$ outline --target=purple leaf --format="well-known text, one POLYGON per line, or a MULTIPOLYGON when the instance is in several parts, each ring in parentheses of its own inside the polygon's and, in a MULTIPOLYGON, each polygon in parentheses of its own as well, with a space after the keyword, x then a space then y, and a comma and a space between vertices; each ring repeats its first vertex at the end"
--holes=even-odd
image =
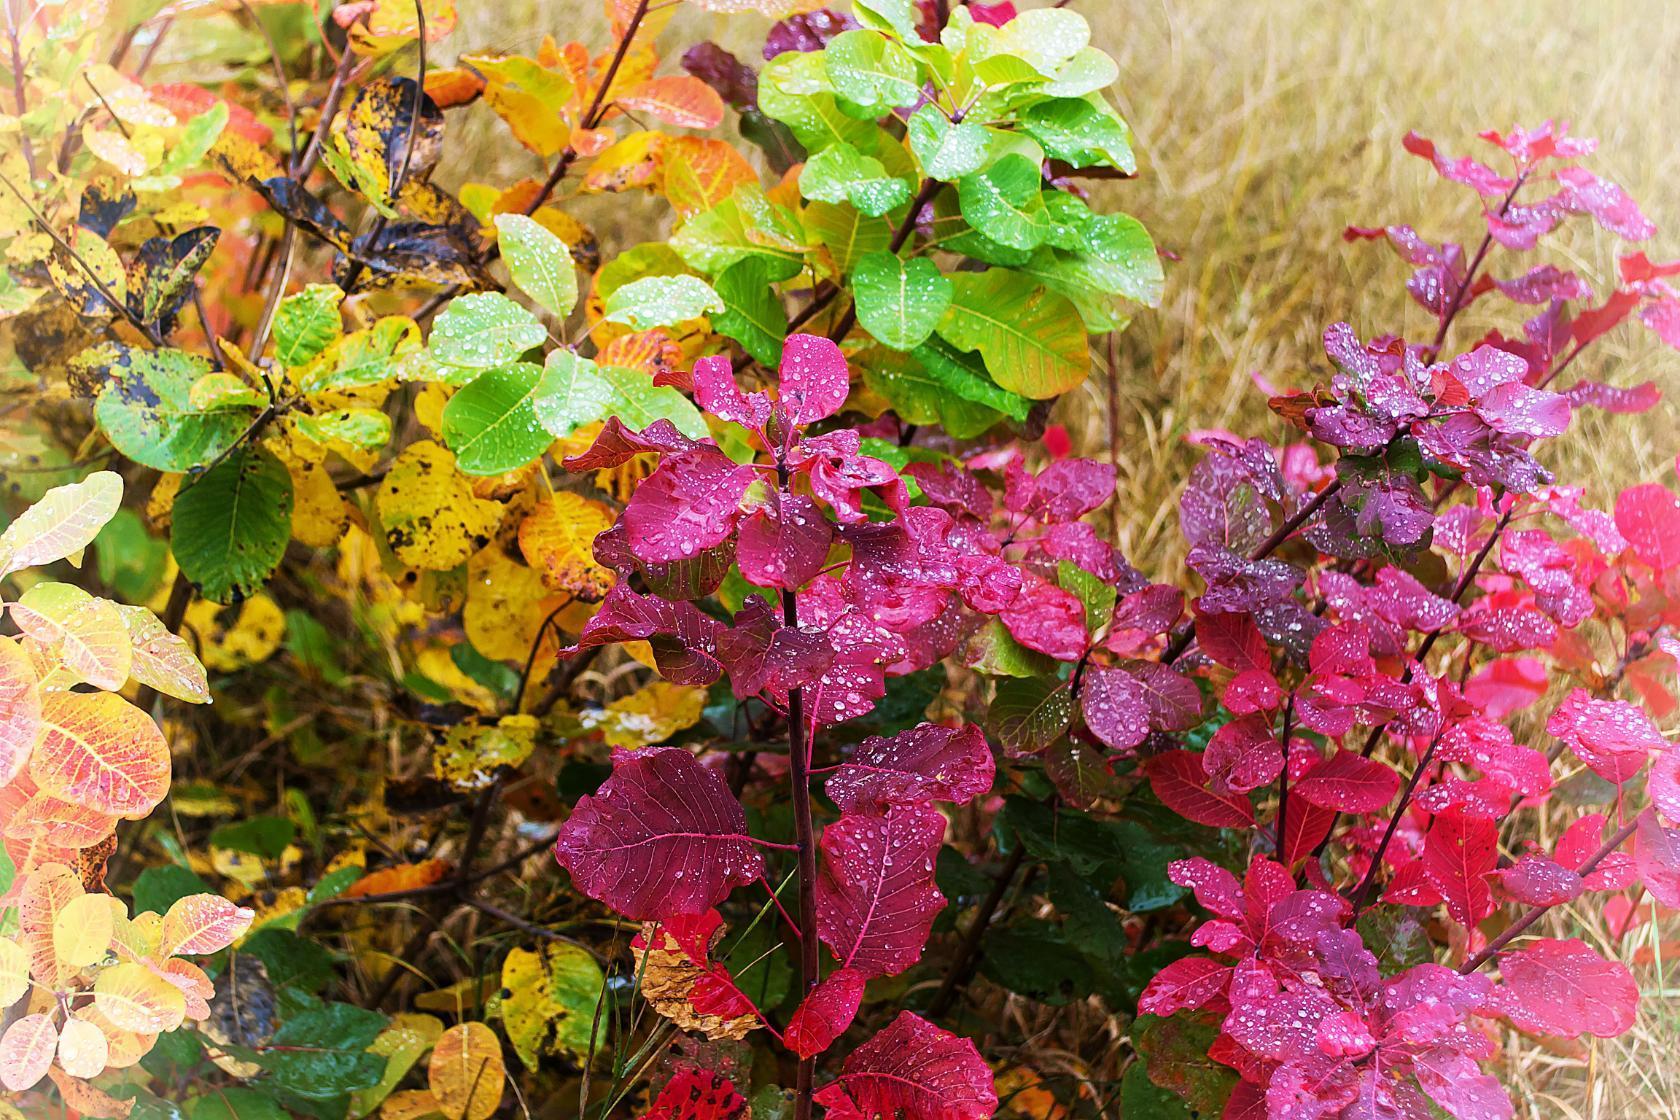
POLYGON ((785 18, 775 23, 767 33, 763 55, 768 61, 785 52, 812 52, 822 50, 828 41, 843 31, 858 28, 858 24, 850 15, 824 8, 814 11, 785 18))
POLYGON ((990 789, 994 774, 993 754, 981 729, 971 724, 956 729, 927 722, 890 737, 874 736, 864 739, 824 785, 828 795, 843 812, 863 811, 932 800, 965 803, 990 789))
POLYGON ((576 646, 559 651, 562 657, 574 655, 581 649, 636 640, 649 640, 660 673, 675 684, 710 685, 720 679, 723 669, 717 657, 719 637, 725 627, 687 602, 673 602, 639 594, 621 582, 610 590, 595 614, 585 623, 576 646))
POLYGON ((580 890, 633 920, 655 920, 702 913, 723 900, 733 888, 752 882, 763 874, 763 859, 748 835, 744 812, 718 773, 705 767, 684 749, 667 747, 615 752, 613 774, 595 795, 582 797, 556 837, 553 848, 558 862, 569 871, 580 890))
POLYGON ((617 416, 608 418, 589 450, 565 459, 562 464, 567 470, 579 472, 619 466, 640 454, 648 452, 665 453, 689 451, 704 446, 679 432, 671 421, 662 419, 656 421, 640 433, 627 428, 617 416))
POLYGON ((774 696, 785 698, 789 691, 818 679, 832 664, 835 654, 824 633, 783 626, 763 598, 752 596, 737 615, 734 627, 721 631, 716 644, 716 656, 729 673, 733 692, 739 700, 768 691, 774 696))
POLYGON ((1082 680, 1080 696, 1081 711, 1089 729, 1103 744, 1116 751, 1129 751, 1144 741, 1149 732, 1150 711, 1142 683, 1122 668, 1088 667, 1082 680))

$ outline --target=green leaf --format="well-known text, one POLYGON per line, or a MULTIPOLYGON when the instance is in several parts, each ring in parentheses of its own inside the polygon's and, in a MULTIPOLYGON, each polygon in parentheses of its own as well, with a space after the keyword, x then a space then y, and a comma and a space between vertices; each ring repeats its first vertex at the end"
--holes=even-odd
MULTIPOLYGON (((863 363, 863 378, 866 385, 887 400, 902 421, 911 424, 937 424, 954 438, 969 439, 979 435, 1003 419, 1003 414, 997 410, 965 398, 963 394, 951 391, 940 374, 933 372, 910 355, 878 348, 863 363)), ((981 374, 981 381, 996 394, 1002 392, 981 374)))
POLYGON ((1022 678, 1044 677, 1054 673, 1058 663, 1047 655, 1023 646, 1011 635, 1003 622, 994 617, 986 622, 971 640, 966 663, 970 668, 988 675, 1022 678))
POLYGON ((309 363, 298 375, 299 388, 307 395, 382 384, 400 376, 404 358, 421 353, 420 330, 412 319, 402 316, 387 316, 378 320, 369 328, 353 332, 336 341, 309 363))
POLYGON ((163 161, 156 171, 154 177, 178 176, 196 166, 204 157, 224 130, 229 118, 229 107, 227 102, 217 99, 211 107, 190 120, 179 138, 170 145, 163 161))
POLYGON ((1122 1078, 1119 1105, 1124 1115, 1142 1120, 1194 1120, 1198 1114, 1191 1112, 1185 1102, 1169 1091, 1151 1082, 1142 1063, 1133 1063, 1122 1078))
POLYGON ((547 339, 547 331, 531 313, 501 293, 485 292, 457 296, 435 320, 429 342, 430 353, 439 363, 467 368, 490 369, 512 363, 527 351, 542 344, 547 339))
POLYGON ((527 1069, 536 1069, 542 1053, 560 1054, 576 1060, 588 1055, 595 1041, 595 1013, 606 982, 602 970, 588 950, 572 944, 550 942, 534 950, 514 947, 503 962, 501 1014, 510 1042, 527 1069))
POLYGON ((1032 399, 1048 399, 1082 384, 1088 374, 1090 361, 1087 337, 1077 309, 1063 296, 1036 286, 1030 278, 1007 270, 992 269, 982 273, 957 273, 953 278, 955 289, 952 303, 938 329, 941 336, 961 350, 979 350, 993 379, 1002 387, 1032 399))
MULTIPOLYGON (((1155 1101, 1156 1111, 1141 1111, 1143 1117, 1176 1120, 1189 1116, 1213 1117, 1221 1114, 1238 1076, 1232 1069, 1207 1056, 1220 1031, 1218 1018, 1204 1013, 1181 1012, 1167 1018, 1146 1015, 1137 1017, 1131 1028, 1135 1048, 1144 1061, 1133 1069, 1146 1069, 1148 1081, 1172 1093, 1194 1111, 1173 1111, 1171 1104, 1155 1101)), ((1147 1100, 1140 1087, 1133 1090, 1137 1101, 1147 1100)))
POLYGON ((134 882, 134 908, 136 912, 148 912, 165 913, 174 902, 189 895, 211 892, 212 887, 190 870, 176 864, 164 864, 142 870, 134 882))
POLYGON ((908 121, 908 135, 911 147, 925 175, 935 179, 954 182, 980 169, 988 155, 989 137, 985 126, 968 122, 952 124, 938 108, 930 104, 919 108, 908 121))
POLYGON ((1063 589, 1072 593, 1081 600, 1085 611, 1085 623, 1087 631, 1093 633, 1112 618, 1118 592, 1114 586, 1071 562, 1066 560, 1058 562, 1058 583, 1063 589))
POLYGON ((172 513, 171 548, 182 571, 212 602, 235 603, 257 592, 279 563, 291 536, 292 479, 285 465, 267 450, 249 445, 240 448, 211 470, 184 484, 176 499, 172 513))
POLYGON ((290 992, 297 996, 318 991, 334 978, 334 956, 326 947, 317 941, 271 925, 257 930, 240 947, 239 952, 250 954, 262 962, 270 983, 276 992, 290 992))
POLYGON ((307 1099, 325 1100, 377 1084, 383 1072, 386 1060, 365 1050, 386 1023, 385 1016, 344 1003, 330 1003, 288 1018, 265 1048, 256 1053, 256 1061, 269 1071, 275 1083, 307 1099))
POLYGON ((254 1090, 229 1087, 219 1089, 208 1095, 196 1098, 189 1102, 188 1113, 190 1120, 288 1120, 288 1114, 272 1097, 254 1090))
POLYGON ((838 143, 812 156, 801 170, 799 185, 803 197, 833 203, 848 202, 866 215, 878 218, 910 200, 912 185, 904 179, 889 174, 880 160, 863 154, 850 144, 838 143))
POLYGON ((716 291, 725 304, 725 311, 712 317, 712 326, 719 332, 737 341, 748 354, 768 368, 776 366, 787 331, 787 320, 784 308, 773 287, 770 263, 763 258, 747 258, 733 264, 717 278, 716 291))
POLYGON ((1059 928, 1049 922, 1027 919, 1008 926, 988 929, 983 940, 982 972, 990 979, 1011 991, 1050 1006, 1061 1006, 1088 997, 1095 986, 1095 975, 1087 961, 1059 928))
POLYGON ((804 226, 817 242, 828 250, 840 272, 850 273, 862 257, 871 252, 885 250, 890 243, 892 230, 886 221, 864 215, 847 203, 830 203, 817 200, 809 203, 803 212, 804 226))
POLYGON ((863 149, 872 149, 877 142, 878 133, 873 121, 863 120, 846 112, 834 92, 825 67, 823 53, 788 51, 769 61, 760 74, 758 88, 759 109, 768 117, 786 124, 803 147, 812 155, 836 143, 848 143, 863 149))
POLYGON ((989 377, 984 364, 978 355, 957 350, 942 338, 935 336, 913 351, 914 358, 945 391, 960 398, 998 411, 1019 422, 1027 420, 1032 408, 1032 400, 1001 387, 989 377))
POLYGON ((340 306, 345 294, 335 285, 311 284, 303 290, 282 300, 275 317, 273 332, 276 357, 282 367, 289 369, 303 365, 341 336, 340 306))
POLYGON ((700 278, 688 275, 654 276, 634 281, 619 288, 606 298, 604 321, 624 324, 637 331, 684 322, 724 309, 723 301, 712 287, 700 278))
POLYGON ((1067 9, 1043 8, 1024 10, 994 33, 989 53, 1010 56, 1025 61, 1044 77, 1053 77, 1064 64, 1088 46, 1091 34, 1089 24, 1081 14, 1067 9))
POLYGON ((1031 249, 1043 243, 1051 231, 1042 196, 1042 178, 1039 168, 1023 155, 1010 152, 986 168, 958 180, 958 196, 961 213, 970 226, 999 244, 1016 249, 1031 249))
POLYGON ((1020 753, 1032 753, 1047 747, 1067 730, 1073 713, 1072 694, 1066 682, 1053 677, 1026 677, 999 680, 989 712, 990 727, 1008 750, 1020 753))
POLYGON ((860 29, 842 32, 827 43, 823 51, 824 65, 835 93, 872 117, 879 117, 894 108, 912 105, 920 98, 922 82, 915 60, 901 44, 872 31, 860 29))
POLYGON ((1131 142, 1131 132, 1123 120, 1098 97, 1086 98, 1056 98, 1029 106, 1021 115, 1021 127, 1040 144, 1048 155, 1078 168, 1107 165, 1130 175, 1136 172, 1136 161, 1131 142))
POLYGON ((259 816, 218 827, 211 833, 210 842, 213 846, 253 854, 269 860, 278 860, 295 837, 296 828, 292 821, 281 817, 259 816))
POLYGON ((291 417, 299 432, 318 443, 325 444, 339 443, 363 450, 376 450, 389 442, 392 430, 391 418, 381 410, 370 408, 344 408, 316 414, 293 413, 291 417))
POLYGON ((522 467, 538 458, 554 440, 539 420, 535 398, 552 392, 546 384, 545 368, 525 362, 487 370, 452 396, 442 411, 441 433, 447 446, 456 454, 459 469, 469 475, 494 475, 522 467))
POLYGON ((648 374, 643 371, 605 365, 599 372, 617 395, 612 411, 631 429, 642 430, 659 419, 670 420, 680 432, 694 439, 708 438, 709 431, 704 418, 696 406, 682 393, 670 386, 654 386, 648 374))
POLYGON ((535 220, 523 214, 505 213, 495 218, 499 245, 512 277, 519 288, 552 314, 563 320, 572 310, 579 295, 574 262, 564 241, 535 220))
POLYGON ((85 351, 73 363, 81 370, 100 370, 107 382, 95 401, 94 418, 110 443, 129 459, 155 470, 181 472, 204 466, 224 454, 247 429, 258 413, 255 408, 194 409, 189 398, 193 383, 212 370, 206 359, 177 349, 138 350, 119 344, 108 344, 85 351))
POLYGON ((1048 866, 1048 884, 1050 901, 1065 919, 1064 928, 1070 941, 1086 955, 1112 966, 1122 961, 1130 949, 1130 943, 1116 913, 1108 906, 1101 890, 1089 880, 1058 860, 1048 866))
MULTIPOLYGON (((772 203, 758 185, 742 184, 726 199, 713 208, 689 218, 659 249, 669 253, 672 261, 648 272, 667 274, 680 271, 684 265, 715 276, 741 259, 761 258, 769 262, 772 277, 778 281, 796 275, 803 267, 808 242, 803 226, 790 210, 772 203)), ((602 293, 614 290, 605 282, 609 271, 629 253, 622 255, 603 269, 595 284, 602 293)))
POLYGON ((593 361, 568 350, 556 350, 549 354, 545 364, 544 376, 532 403, 536 417, 552 438, 565 438, 580 427, 599 421, 610 415, 617 400, 617 392, 593 361))
POLYGON ((874 252, 859 260, 853 280, 858 320, 876 339, 897 350, 908 351, 925 342, 951 303, 953 286, 932 261, 920 256, 907 262, 888 252, 874 252))

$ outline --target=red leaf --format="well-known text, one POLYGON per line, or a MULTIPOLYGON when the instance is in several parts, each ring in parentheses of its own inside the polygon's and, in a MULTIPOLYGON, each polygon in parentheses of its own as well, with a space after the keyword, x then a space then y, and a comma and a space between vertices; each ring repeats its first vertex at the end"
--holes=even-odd
POLYGON ((1507 1120, 1515 1114, 1511 1101, 1497 1079, 1481 1070, 1475 1061, 1466 1055, 1445 1047, 1438 1047, 1413 1057, 1413 1069, 1419 1083, 1434 1101, 1451 1116, 1465 1120, 1507 1120))
POLYGON ((821 513, 810 497, 782 492, 776 506, 761 507, 741 522, 737 546, 737 558, 743 577, 758 586, 794 590, 813 579, 824 565, 833 539, 833 524, 821 513))
POLYGON ((1660 904, 1673 909, 1680 909, 1680 829, 1671 829, 1664 827, 1653 810, 1647 809, 1640 816, 1636 833, 1637 843, 1635 854, 1638 870, 1648 891, 1660 904))
POLYGON ((1649 751, 1666 749, 1668 744, 1648 715, 1636 705, 1623 701, 1595 699, 1583 689, 1576 688, 1552 714, 1546 726, 1547 732, 1565 742, 1589 767, 1606 780, 1619 784, 1632 778, 1643 767, 1649 751))
POLYGON ((1232 794, 1222 795, 1214 793, 1205 786, 1207 779, 1198 754, 1184 750, 1174 750, 1148 758, 1145 766, 1152 790, 1163 804, 1194 822, 1215 827, 1241 828, 1254 824, 1253 809, 1247 798, 1232 794))
POLYGON ((1425 878, 1442 893, 1450 914, 1463 925, 1473 926, 1493 911, 1494 903, 1485 876, 1496 868, 1498 856, 1498 827, 1496 822, 1453 811, 1435 816, 1428 834, 1421 860, 1425 878))
POLYGON ((1229 721, 1215 732, 1202 756, 1202 764, 1215 792, 1223 794, 1240 794, 1269 784, 1277 779, 1283 768, 1283 748, 1272 735, 1269 717, 1250 715, 1229 721))
POLYGON ((666 456, 652 475, 642 482, 636 489, 621 518, 631 551, 644 562, 655 563, 690 559, 728 539, 741 515, 740 502, 756 476, 751 467, 738 465, 712 447, 666 456))
POLYGON ((1167 1016, 1179 1010, 1203 1007, 1224 993, 1231 976, 1231 966, 1203 957, 1186 957, 1171 962, 1151 979, 1139 1000, 1138 1009, 1140 1013, 1167 1016))
POLYGON ((655 1099, 643 1120, 734 1120, 746 1112, 747 1102, 728 1081, 712 1071, 696 1069, 682 1070, 670 1079, 655 1099))
POLYGON ((1374 812, 1388 805, 1398 790, 1399 777, 1390 767, 1352 751, 1343 750, 1316 765, 1292 787, 1292 792, 1314 805, 1341 812, 1354 813, 1374 812))
POLYGON ((867 977, 898 974, 918 962, 934 921, 946 901, 934 884, 934 863, 944 835, 945 818, 929 804, 893 805, 883 816, 848 814, 824 830, 820 841, 823 863, 816 889, 817 924, 820 939, 829 945, 842 965, 867 977))
POLYGON ((1310 855, 1328 834, 1336 818, 1336 811, 1303 801, 1291 801, 1288 812, 1283 821, 1284 833, 1279 845, 1280 860, 1290 866, 1310 855))
POLYGON ((937 1027, 909 1011, 903 1011, 893 1023, 848 1055, 836 1080, 818 1090, 813 1099, 827 1109, 829 1120, 874 1120, 879 1117, 893 1117, 897 1120, 985 1120, 998 1108, 992 1073, 971 1042, 937 1027))
POLYGON ((1013 637, 1024 646, 1062 661, 1077 661, 1088 646, 1084 605, 1073 593, 1030 573, 1026 573, 1023 585, 1015 600, 998 615, 1013 637))
POLYGON ((1516 901, 1533 906, 1549 906, 1571 901, 1582 893, 1584 885, 1580 876, 1574 871, 1543 855, 1527 854, 1512 866, 1496 873, 1503 888, 1516 901))
POLYGON ((1464 690, 1465 698, 1478 706, 1492 718, 1501 719, 1532 704, 1545 694, 1549 683, 1544 663, 1533 657, 1517 657, 1497 660, 1489 663, 1471 677, 1464 690))
POLYGON ((842 968, 831 974, 813 988, 789 1018, 784 1035, 785 1044, 802 1058, 809 1058, 826 1050, 852 1023, 860 1005, 866 982, 864 975, 853 969, 842 968))
POLYGON ((990 789, 995 767, 992 752, 981 729, 971 724, 956 729, 925 722, 891 737, 871 736, 860 743, 851 756, 825 784, 826 793, 843 812, 932 800, 965 803, 990 789))
POLYGON ((1494 993, 1494 1005, 1519 1028, 1569 1038, 1588 1034, 1609 1038, 1629 1030, 1635 1021, 1639 1000, 1638 986, 1624 964, 1604 959, 1582 941, 1543 939, 1520 951, 1500 955, 1499 962, 1503 983, 1494 993))
POLYGON ((763 859, 747 834, 745 813, 720 776, 679 747, 615 751, 613 774, 596 794, 582 798, 555 838, 554 853, 582 891, 634 920, 656 920, 701 913, 723 900, 733 888, 752 882, 763 874, 763 859))
POLYGON ((1251 615, 1238 613, 1210 613, 1197 615, 1196 624, 1196 640, 1202 651, 1219 664, 1240 673, 1252 669, 1270 671, 1270 657, 1266 643, 1251 615))

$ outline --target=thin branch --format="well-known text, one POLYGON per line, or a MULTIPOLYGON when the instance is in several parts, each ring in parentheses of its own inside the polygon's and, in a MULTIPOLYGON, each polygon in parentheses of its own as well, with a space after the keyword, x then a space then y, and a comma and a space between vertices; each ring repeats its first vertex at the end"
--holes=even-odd
MULTIPOLYGON (((0 0, 5 9, 11 52, 11 67, 16 114, 20 120, 26 116, 28 111, 24 64, 20 44, 20 36, 16 13, 11 0, 0 0)), ((21 150, 31 181, 35 180, 39 173, 32 144, 25 129, 20 129, 19 136, 21 150)))
POLYGON ((929 1018, 939 1018, 950 1008, 960 987, 970 978, 977 964, 983 938, 1012 883, 1025 861, 1026 847, 1018 838, 1015 849, 994 883, 992 888, 977 910, 940 987, 927 1008, 929 1018))

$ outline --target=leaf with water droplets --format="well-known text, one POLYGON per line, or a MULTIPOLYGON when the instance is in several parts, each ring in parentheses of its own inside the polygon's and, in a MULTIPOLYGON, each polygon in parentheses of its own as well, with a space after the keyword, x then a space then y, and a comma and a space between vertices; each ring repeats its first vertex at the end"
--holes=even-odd
POLYGON ((1606 1038, 1622 1034, 1633 1026, 1639 1002, 1639 990, 1626 965, 1605 959, 1579 939, 1542 939, 1519 951, 1500 954, 1499 965, 1503 983, 1494 990, 1494 1005, 1520 1028, 1572 1039, 1586 1033, 1606 1038))
POLYGON ((932 261, 922 256, 905 262, 891 252, 872 252, 858 260, 853 279, 858 321, 877 339, 893 349, 907 351, 919 346, 929 338, 951 301, 953 286, 932 261))
POLYGON ((882 815, 847 814, 823 831, 821 842, 823 862, 816 890, 818 933, 843 966, 869 977, 897 974, 914 965, 920 958, 934 920, 946 902, 934 883, 934 865, 945 831, 945 817, 929 804, 893 805, 882 815))
POLYGON ((811 1057, 824 1051, 850 1026, 856 1015, 863 995, 866 978, 861 972, 848 968, 842 968, 830 974, 811 990, 789 1018, 784 1035, 785 1044, 802 1058, 811 1057))
POLYGON ((613 774, 595 795, 583 797, 554 840, 555 855, 583 892, 633 919, 659 919, 702 912, 722 901, 734 888, 751 882, 763 874, 763 860, 747 834, 746 815, 720 776, 678 747, 615 752, 613 774))
POLYGON ((941 1029, 909 1011, 904 1011, 886 1028, 848 1055, 837 1078, 817 1091, 815 1098, 835 1120, 853 1120, 889 1116, 907 1120, 986 1120, 998 1108, 992 1073, 971 1041, 941 1029))
POLYGON ((0 535, 0 575, 66 558, 79 566, 82 552, 117 511, 122 498, 123 484, 121 476, 111 471, 99 471, 80 482, 53 488, 10 523, 0 535))
POLYGON ((874 736, 864 739, 825 785, 826 792, 843 813, 934 800, 965 803, 991 789, 995 766, 992 753, 980 728, 971 724, 956 729, 927 722, 890 737, 874 736))
POLYGON ((690 559, 729 539, 741 514, 741 501, 756 475, 750 467, 738 465, 714 448, 702 448, 664 458, 654 473, 638 486, 621 519, 629 546, 639 559, 650 564, 690 559))
POLYGON ((825 337, 806 334, 792 334, 784 342, 779 369, 780 404, 792 424, 803 427, 833 415, 844 405, 850 386, 848 366, 837 345, 825 337))
POLYGON ((501 293, 484 292, 461 295, 452 300, 434 322, 428 345, 432 356, 441 364, 472 369, 490 369, 515 362, 527 351, 542 344, 547 339, 547 331, 530 312, 501 293))

